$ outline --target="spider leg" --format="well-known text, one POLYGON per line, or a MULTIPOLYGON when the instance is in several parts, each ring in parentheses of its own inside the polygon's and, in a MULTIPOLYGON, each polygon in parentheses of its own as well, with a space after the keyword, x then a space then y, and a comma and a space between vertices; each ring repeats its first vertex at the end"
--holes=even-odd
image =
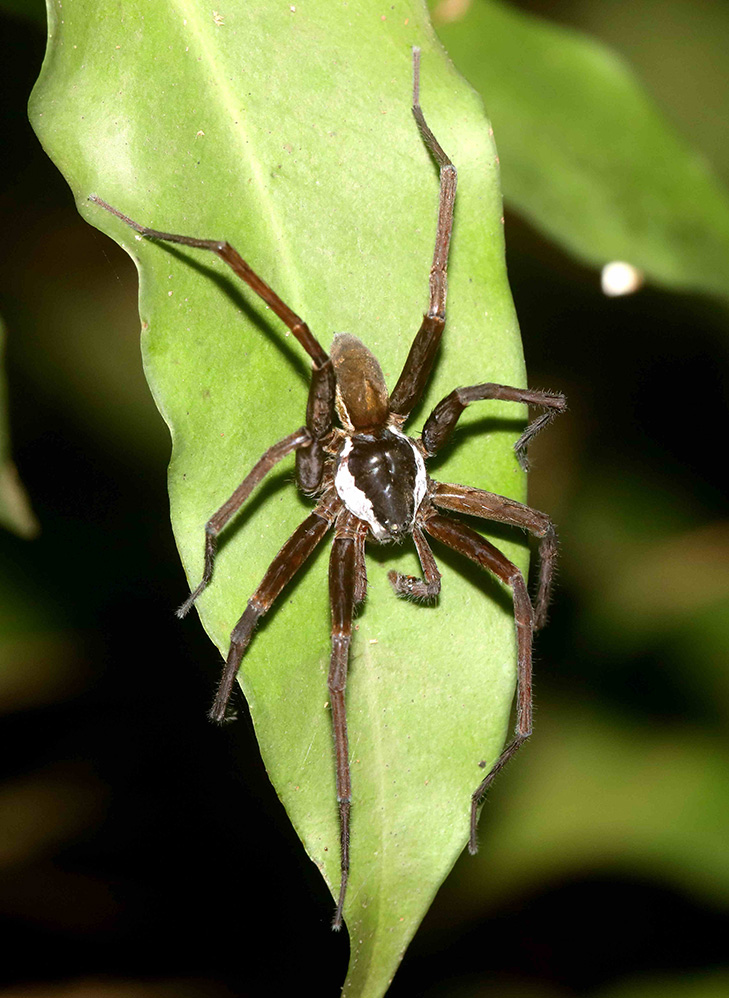
POLYGON ((304 492, 314 492, 320 486, 325 455, 320 441, 331 431, 334 412, 335 384, 334 372, 329 356, 311 332, 308 326, 252 269, 234 248, 226 241, 208 240, 157 231, 139 224, 95 195, 91 195, 88 199, 120 219, 140 235, 149 238, 213 252, 231 268, 272 310, 285 324, 312 359, 313 369, 307 412, 307 426, 313 439, 310 447, 297 455, 297 481, 304 492))
POLYGON ((203 576, 201 581, 176 612, 179 618, 184 618, 211 580, 216 552, 217 538, 221 531, 246 501, 254 489, 275 465, 294 450, 311 445, 312 439, 308 430, 302 427, 267 450, 229 498, 216 512, 205 525, 205 547, 203 576))
POLYGON ((546 622, 546 616, 550 598, 558 548, 555 528, 550 518, 542 512, 508 498, 468 486, 434 482, 430 496, 431 502, 438 507, 520 527, 540 538, 539 553, 540 564, 537 593, 534 608, 534 630, 539 630, 546 622))
POLYGON ((554 419, 556 415, 566 410, 566 397, 560 393, 523 389, 489 383, 455 389, 435 407, 425 423, 422 434, 423 443, 429 455, 433 456, 448 441, 462 413, 471 402, 489 400, 509 401, 542 407, 547 410, 528 425, 514 446, 517 457, 523 470, 529 470, 525 452, 532 438, 554 419))
POLYGON ((159 231, 141 225, 130 218, 95 195, 90 195, 88 199, 117 217, 144 237, 210 251, 219 256, 272 310, 286 325, 309 355, 316 366, 321 367, 329 361, 328 355, 313 335, 304 321, 255 273, 241 256, 228 242, 196 238, 159 231))
POLYGON ((313 439, 310 447, 298 449, 296 453, 296 477, 299 488, 306 494, 315 493, 321 485, 326 454, 322 442, 332 429, 336 386, 335 372, 330 359, 323 367, 313 366, 306 413, 306 426, 313 439))
POLYGON ((329 573, 330 600, 332 624, 331 638, 332 648, 328 685, 330 696, 336 767, 336 784, 340 829, 340 892, 332 924, 334 931, 341 928, 349 871, 349 858, 351 787, 346 714, 345 695, 354 605, 362 589, 361 569, 358 573, 358 552, 359 520, 348 512, 340 518, 332 548, 329 573))
POLYGON ((394 570, 388 572, 388 579, 397 595, 417 599, 430 600, 439 595, 441 587, 441 577, 434 556, 421 529, 416 522, 413 528, 412 534, 422 569, 424 578, 420 579, 412 576, 405 575, 394 570))
POLYGON ((407 417, 421 395, 429 377, 445 324, 447 288, 447 267, 457 183, 457 173, 454 165, 445 153, 427 124, 419 102, 420 48, 413 47, 413 104, 412 111, 424 141, 439 168, 440 176, 439 208, 434 253, 429 280, 430 293, 428 310, 412 344, 400 377, 390 397, 390 409, 393 414, 407 417))
POLYGON ((517 719, 514 737, 502 752, 489 772, 472 794, 469 847, 472 854, 477 851, 476 832, 479 806, 494 778, 530 735, 532 728, 532 646, 533 612, 527 589, 521 572, 495 547, 466 525, 434 513, 427 515, 424 525, 427 532, 450 547, 493 573, 512 590, 517 640, 518 670, 517 703, 517 719))
POLYGON ((284 587, 302 566, 328 531, 341 505, 333 489, 300 525, 285 543, 268 568, 261 583, 249 600, 246 609, 233 630, 227 659, 210 714, 212 720, 222 722, 242 658, 246 650, 258 621, 269 609, 284 587))
POLYGON ((365 599, 367 591, 367 575, 365 555, 365 543, 367 535, 369 531, 369 525, 364 521, 360 521, 356 528, 355 539, 355 583, 354 598, 355 606, 363 602, 365 599))

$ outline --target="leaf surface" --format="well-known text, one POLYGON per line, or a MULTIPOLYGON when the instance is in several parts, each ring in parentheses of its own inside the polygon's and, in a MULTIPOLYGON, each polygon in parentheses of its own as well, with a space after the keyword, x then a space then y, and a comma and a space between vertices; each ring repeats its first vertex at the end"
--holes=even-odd
MULTIPOLYGON (((282 4, 264 0, 230 3, 218 13, 187 1, 168 4, 79 0, 69 7, 50 2, 50 48, 31 104, 32 121, 47 151, 68 179, 84 216, 123 245, 139 265, 144 360, 148 381, 174 441, 169 480, 174 533, 192 586, 201 577, 204 525, 267 447, 304 423, 309 362, 278 320, 209 253, 141 241, 123 224, 86 200, 93 192, 142 224, 177 233, 228 240, 305 320, 327 348, 335 330, 358 334, 378 356, 392 388, 425 308, 437 208, 438 176, 411 116, 411 46, 423 46, 422 103, 430 125, 459 168, 460 183, 451 264, 448 329, 428 395, 411 425, 419 429, 430 407, 457 385, 483 381, 524 383, 522 353, 504 266, 501 206, 495 150, 479 100, 443 57, 418 3, 282 4)), ((467 841, 469 795, 504 743, 515 679, 515 648, 510 598, 495 585, 437 549, 444 577, 443 596, 434 609, 398 601, 386 581, 389 568, 416 571, 415 552, 408 546, 369 550, 370 591, 354 637, 347 694, 353 779, 352 868, 345 918, 352 942, 347 995, 382 995, 433 896, 467 841)), ((268 773, 308 852, 336 894, 339 883, 338 825, 328 696, 329 626, 326 541, 253 638, 240 675, 268 773)), ((291 458, 272 474, 225 533, 211 586, 198 603, 204 627, 224 654, 231 630, 276 552, 312 506, 293 486, 291 458)), ((491 403, 468 411, 456 446, 432 470, 439 480, 463 481, 523 499, 525 482, 510 448, 525 416, 519 407, 491 403)), ((527 553, 520 536, 498 544, 524 568, 527 553)))

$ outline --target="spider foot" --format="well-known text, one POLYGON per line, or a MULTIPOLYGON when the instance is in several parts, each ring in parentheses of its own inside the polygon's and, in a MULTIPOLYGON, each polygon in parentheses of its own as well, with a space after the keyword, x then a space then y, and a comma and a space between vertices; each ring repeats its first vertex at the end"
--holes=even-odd
MULTIPOLYGON (((336 908, 331 927, 333 931, 338 932, 341 930, 343 923, 343 898, 340 894, 340 898, 336 908)), ((343 890, 344 888, 344 882, 343 884, 343 890)))
POLYGON ((527 454, 525 445, 519 446, 518 442, 514 448, 515 454, 521 470, 526 473, 530 471, 530 463, 527 454))
POLYGON ((388 578, 397 596, 418 601, 432 601, 440 594, 440 576, 428 582, 417 577, 406 575, 395 570, 391 570, 388 574, 388 578))
POLYGON ((341 863, 341 871, 340 890, 337 904, 332 922, 332 931, 340 931, 343 923, 343 910, 347 889, 349 873, 349 820, 351 803, 349 799, 339 800, 341 863))
POLYGON ((228 708, 240 662, 240 655, 236 653, 238 649, 232 648, 229 656, 211 708, 208 715, 212 722, 223 725, 228 719, 228 708))
POLYGON ((468 851, 470 855, 475 855, 478 851, 477 829, 478 819, 478 808, 480 802, 472 798, 471 809, 470 832, 468 847, 468 851))
POLYGON ((175 613, 178 618, 182 619, 189 613, 198 597, 199 597, 206 587, 207 583, 204 579, 189 595, 187 599, 175 610, 175 613))

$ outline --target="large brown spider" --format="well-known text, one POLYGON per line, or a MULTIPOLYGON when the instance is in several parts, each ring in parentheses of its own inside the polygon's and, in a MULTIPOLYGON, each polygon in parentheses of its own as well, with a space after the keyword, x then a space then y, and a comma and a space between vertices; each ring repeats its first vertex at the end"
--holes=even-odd
POLYGON ((210 716, 222 722, 243 655, 259 620, 332 527, 334 532, 329 572, 332 648, 328 685, 332 712, 341 852, 341 885, 332 927, 340 929, 349 871, 349 830, 351 799, 345 692, 354 609, 366 596, 365 541, 371 539, 383 544, 412 534, 423 573, 422 579, 391 571, 388 576, 397 596, 433 600, 440 592, 440 574, 425 535, 430 535, 490 571, 512 590, 518 649, 517 721, 514 737, 472 794, 469 851, 475 853, 478 807, 494 777, 532 732, 532 633, 545 623, 557 548, 555 530, 548 516, 516 501, 469 486, 439 483, 429 478, 424 463, 447 443, 463 410, 474 401, 495 399, 539 406, 547 410, 527 426, 514 447, 520 463, 526 471, 526 448, 533 436, 567 406, 564 395, 487 383, 454 390, 433 409, 418 440, 405 435, 401 429, 426 386, 445 324, 446 273, 457 181, 456 170, 425 121, 419 102, 419 48, 413 48, 413 113, 423 138, 440 170, 439 214, 430 282, 429 306, 393 392, 389 396, 379 362, 357 337, 338 333, 328 355, 306 325, 249 266, 229 243, 170 234, 143 227, 93 194, 89 199, 124 221, 142 236, 212 251, 234 270, 284 322, 314 362, 305 425, 268 449, 231 496, 207 522, 203 579, 177 612, 185 616, 212 579, 217 537, 270 470, 291 452, 295 452, 297 485, 308 496, 319 496, 317 506, 280 549, 231 634, 230 648, 210 716), (438 508, 522 527, 541 539, 539 580, 534 608, 521 572, 493 545, 460 520, 439 514, 438 508), (334 425, 335 412, 342 426, 334 425))

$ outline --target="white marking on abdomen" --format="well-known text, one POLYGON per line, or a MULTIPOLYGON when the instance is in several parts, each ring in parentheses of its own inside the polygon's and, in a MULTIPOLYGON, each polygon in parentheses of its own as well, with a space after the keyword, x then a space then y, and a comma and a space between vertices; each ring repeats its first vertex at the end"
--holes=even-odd
POLYGON ((376 538, 380 540, 387 536, 387 532, 376 519, 371 501, 365 493, 356 485, 355 480, 348 467, 348 457, 352 449, 352 441, 349 437, 345 443, 335 477, 335 488, 347 509, 356 516, 369 524, 376 538))
MULTIPOLYGON (((335 487, 346 508, 356 516, 369 524, 376 539, 383 540, 388 536, 388 532, 376 518, 371 500, 356 484, 355 480, 348 467, 348 458, 353 446, 351 438, 348 437, 342 450, 339 464, 334 481, 335 487)), ((413 442, 403 433, 394 427, 389 427, 392 433, 407 441, 413 451, 417 470, 414 491, 414 513, 416 514, 427 492, 427 473, 422 455, 413 442)))

